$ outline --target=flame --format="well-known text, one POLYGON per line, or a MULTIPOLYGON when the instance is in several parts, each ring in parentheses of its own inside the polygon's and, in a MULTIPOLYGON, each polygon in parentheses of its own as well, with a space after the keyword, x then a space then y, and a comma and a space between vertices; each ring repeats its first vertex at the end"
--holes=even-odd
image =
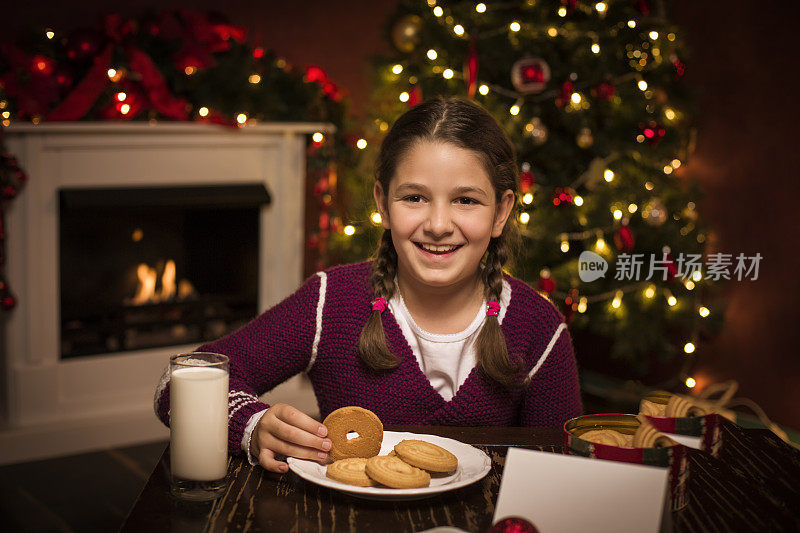
POLYGON ((140 305, 148 303, 155 303, 173 300, 177 297, 182 300, 194 295, 195 291, 193 286, 188 280, 181 280, 176 283, 176 266, 174 260, 169 259, 165 264, 160 281, 160 287, 157 292, 158 274, 157 270, 144 263, 138 265, 137 270, 138 282, 135 295, 129 302, 134 305, 140 305))
POLYGON ((157 278, 156 270, 151 268, 146 264, 143 263, 138 266, 137 270, 138 284, 136 293, 131 302, 136 305, 140 305, 153 300, 155 296, 155 289, 157 278))

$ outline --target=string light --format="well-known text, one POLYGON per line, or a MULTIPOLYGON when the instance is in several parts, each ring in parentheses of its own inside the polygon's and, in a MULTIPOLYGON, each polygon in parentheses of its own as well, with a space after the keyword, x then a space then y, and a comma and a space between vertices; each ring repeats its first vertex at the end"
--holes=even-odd
POLYGON ((658 32, 656 31, 652 31, 648 33, 651 40, 657 40, 659 36, 658 32))
POLYGON ((637 84, 639 89, 642 91, 646 91, 648 86, 647 82, 644 80, 639 80, 637 84))
POLYGON ((695 270, 692 275, 692 279, 694 282, 698 282, 702 280, 702 274, 699 270, 695 270))
POLYGON ((519 23, 520 22, 514 21, 509 26, 509 27, 512 32, 516 32, 520 31, 521 27, 519 23))
POLYGON ((606 182, 612 182, 615 176, 614 172, 610 169, 606 169, 603 176, 606 182))
POLYGON ((628 27, 632 29, 634 29, 636 26, 636 21, 634 20, 629 20, 627 23, 628 27))
POLYGON ((484 13, 486 10, 486 5, 483 3, 478 3, 475 8, 476 12, 480 13, 484 13))
POLYGON ((675 33, 670 33, 667 35, 667 39, 670 41, 675 41, 676 37, 675 33))
POLYGON ((196 68, 193 66, 186 66, 184 70, 185 74, 189 76, 193 75, 196 71, 196 68))
POLYGON ((569 242, 566 238, 565 235, 562 239, 561 243, 560 248, 563 253, 567 253, 569 251, 570 245, 569 247, 569 242))
POLYGON ((117 101, 122 102, 126 101, 127 95, 125 92, 118 92, 116 95, 116 97, 117 101))
POLYGON ((592 43, 591 49, 594 54, 599 54, 600 52, 600 48, 599 44, 595 43, 593 45, 592 43))
POLYGON ((577 309, 579 313, 585 313, 587 309, 587 303, 588 301, 586 297, 581 297, 579 301, 578 307, 577 309))
POLYGON ((436 17, 441 17, 443 14, 443 10, 440 6, 436 6, 435 8, 434 6, 433 12, 436 17))
POLYGON ((46 38, 49 40, 53 39, 55 35, 54 31, 50 29, 47 29, 45 33, 46 38))
MULTIPOLYGON (((238 124, 242 125, 246 123, 248 117, 245 113, 241 113, 237 115, 236 119, 238 124)), ((321 142, 322 138, 322 134, 320 133, 315 133, 313 137, 312 137, 316 142, 321 142), (316 138, 318 134, 319 136, 319 140, 317 141, 316 138)))
POLYGON ((532 194, 530 193, 525 193, 522 198, 522 202, 525 204, 530 204, 532 203, 534 198, 532 194))
POLYGON ((616 220, 621 220, 623 214, 621 210, 617 209, 616 208, 613 212, 613 218, 616 220))
POLYGON ((480 94, 485 96, 486 95, 489 93, 489 89, 488 85, 484 84, 482 84, 478 89, 478 91, 480 94))
POLYGON ((654 284, 649 284, 644 291, 644 294, 646 298, 651 299, 655 296, 656 290, 656 288, 654 284))
POLYGON ((553 27, 549 27, 547 31, 549 37, 556 37, 558 33, 558 32, 557 28, 553 27))
POLYGON ((605 239, 601 236, 599 237, 598 237, 595 244, 595 248, 599 251, 605 250, 606 246, 605 239))
POLYGON ((201 107, 200 109, 199 107, 198 114, 202 117, 206 117, 209 113, 209 109, 206 107, 201 107))
POLYGON ((675 296, 671 294, 670 290, 665 290, 665 296, 667 296, 667 302, 670 307, 674 307, 677 303, 677 300, 675 296))
POLYGON ((607 6, 608 5, 603 2, 599 2, 595 5, 595 9, 599 12, 597 13, 603 13, 607 10, 607 6))
POLYGON ((684 352, 688 354, 692 354, 695 350, 695 346, 692 342, 687 342, 684 346, 684 352))
POLYGON ((405 91, 401 93, 400 92, 399 99, 402 102, 406 102, 409 100, 409 96, 408 92, 405 92, 405 91))
POLYGON ((638 209, 638 207, 635 203, 631 203, 628 207, 628 211, 630 214, 634 214, 638 209))
POLYGON ((562 6, 558 9, 557 14, 561 17, 565 17, 567 13, 567 9, 563 6, 562 6))
POLYGON ((260 83, 261 79, 261 76, 257 74, 253 74, 249 76, 248 81, 252 84, 256 84, 260 83))
POLYGON ((357 140, 356 144, 357 148, 361 149, 362 150, 366 148, 367 146, 367 142, 365 139, 361 138, 357 140))
POLYGON ((128 104, 123 104, 120 108, 120 112, 124 115, 126 115, 130 110, 130 105, 128 104))
POLYGON ((346 225, 343 229, 343 233, 348 236, 350 236, 354 235, 355 231, 355 227, 351 225, 346 225))
POLYGON ((584 201, 584 199, 580 196, 575 196, 573 199, 573 201, 574 205, 579 207, 583 205, 584 201))
POLYGON ((645 182, 644 186, 646 190, 651 191, 654 189, 654 185, 652 182, 648 181, 646 182, 645 182))
POLYGON ((676 115, 674 110, 670 108, 666 108, 664 112, 665 117, 669 120, 674 120, 676 115))
POLYGON ((575 92, 573 92, 571 96, 571 101, 575 104, 580 104, 581 100, 581 96, 579 93, 575 92))
POLYGON ((671 164, 672 167, 676 169, 680 167, 681 165, 681 161, 677 159, 673 159, 670 164, 671 164))
POLYGON ((686 386, 689 388, 694 388, 696 385, 696 381, 692 377, 688 377, 685 381, 686 386))
MULTIPOLYGON (((312 138, 313 142, 317 143, 321 143, 324 139, 324 135, 320 132, 315 132, 312 136, 312 138)), ((242 116, 244 115, 239 115, 242 116)))
POLYGON ((615 294, 614 298, 612 301, 611 305, 614 309, 618 309, 621 305, 622 295, 623 297, 623 293, 621 290, 617 290, 615 294))
POLYGON ((691 291, 692 290, 695 288, 695 283, 691 280, 687 280, 686 279, 685 284, 686 289, 691 291))
POLYGON ((453 28, 454 33, 459 36, 463 36, 463 35, 465 32, 464 27, 460 25, 455 25, 453 28))
POLYGON ((701 306, 698 310, 698 314, 702 317, 704 318, 709 316, 710 315, 710 311, 707 307, 703 306, 701 306))
POLYGON ((430 60, 434 60, 437 59, 438 55, 438 53, 433 49, 429 49, 427 52, 427 56, 430 60))
POLYGON ((667 165, 663 168, 663 172, 667 175, 671 174, 673 171, 674 170, 672 166, 668 165, 667 165))
POLYGON ((526 212, 522 212, 519 217, 520 222, 524 225, 528 224, 530 220, 530 215, 526 212))
POLYGON ((403 70, 403 66, 399 64, 395 64, 392 68, 392 72, 397 75, 401 74, 403 70))
POLYGON ((379 212, 373 212, 370 218, 373 224, 378 225, 380 225, 382 221, 382 218, 379 212))
POLYGON ((449 69, 445 69, 442 74, 445 79, 452 79, 454 75, 454 71, 453 70, 448 68, 449 69))
POLYGON ((509 109, 509 111, 511 115, 515 115, 519 114, 520 110, 520 109, 519 105, 515 104, 509 109))

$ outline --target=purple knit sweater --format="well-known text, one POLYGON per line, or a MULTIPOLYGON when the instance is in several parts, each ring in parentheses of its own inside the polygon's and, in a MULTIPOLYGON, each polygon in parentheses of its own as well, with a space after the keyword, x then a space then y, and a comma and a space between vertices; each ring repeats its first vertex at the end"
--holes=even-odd
MULTIPOLYGON (((383 373, 373 372, 360 360, 357 347, 360 333, 371 311, 370 262, 334 267, 311 277, 296 292, 234 333, 203 346, 199 350, 226 354, 230 359, 229 428, 229 451, 239 454, 244 429, 251 415, 268 407, 257 398, 294 375, 306 371, 312 383, 322 417, 341 406, 358 405, 376 413, 384 424, 412 424, 482 426, 556 426, 581 413, 577 370, 570 337, 561 315, 553 305, 524 283, 506 275, 511 288, 511 298, 501 326, 510 352, 524 357, 526 371, 533 374, 530 384, 523 390, 509 390, 496 386, 475 367, 450 401, 445 401, 432 386, 420 367, 396 320, 388 309, 381 314, 388 345, 402 363, 394 370, 383 373)), ((169 383, 157 393, 156 408, 159 419, 169 425, 169 383)))

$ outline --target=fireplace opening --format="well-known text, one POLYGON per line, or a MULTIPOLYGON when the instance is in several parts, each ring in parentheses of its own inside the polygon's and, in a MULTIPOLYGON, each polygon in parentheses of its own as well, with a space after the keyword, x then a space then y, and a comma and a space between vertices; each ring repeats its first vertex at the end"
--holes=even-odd
POLYGON ((61 357, 68 358, 186 344, 194 344, 215 339, 240 327, 256 315, 258 307, 259 212, 271 199, 261 184, 233 186, 112 189, 63 189, 59 191, 60 209, 59 259, 60 265, 61 357))

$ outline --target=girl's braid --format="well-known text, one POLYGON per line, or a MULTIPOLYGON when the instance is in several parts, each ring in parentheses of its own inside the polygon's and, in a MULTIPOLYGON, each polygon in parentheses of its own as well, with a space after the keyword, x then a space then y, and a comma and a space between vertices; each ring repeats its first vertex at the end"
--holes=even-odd
POLYGON ((384 230, 380 245, 375 259, 372 266, 371 283, 374 295, 389 300, 393 295, 395 291, 395 280, 397 268, 397 255, 394 247, 390 230, 384 230))

